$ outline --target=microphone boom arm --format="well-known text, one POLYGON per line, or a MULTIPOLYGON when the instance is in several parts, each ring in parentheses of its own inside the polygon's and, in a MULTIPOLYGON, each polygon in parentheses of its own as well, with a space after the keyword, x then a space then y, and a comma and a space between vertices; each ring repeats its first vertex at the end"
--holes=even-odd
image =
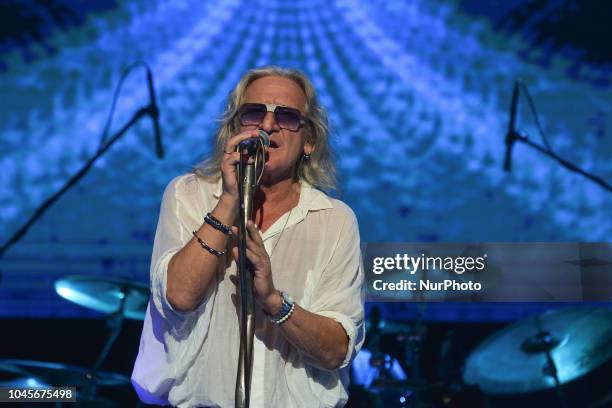
POLYGON ((517 141, 521 142, 533 148, 547 156, 552 158, 564 167, 571 171, 579 174, 596 183, 609 192, 612 192, 612 185, 611 185, 601 178, 583 170, 574 164, 564 159, 549 149, 538 144, 532 141, 525 135, 518 132, 513 132, 513 141, 511 142, 517 141))
POLYGON ((601 178, 587 172, 570 162, 562 158, 555 153, 550 146, 540 125, 535 107, 527 89, 520 79, 515 82, 513 88, 508 131, 506 135, 505 142, 506 149, 503 168, 507 172, 511 171, 512 159, 512 151, 514 143, 517 141, 521 142, 552 158, 569 170, 579 174, 598 184, 608 192, 612 192, 612 186, 601 178), (544 147, 530 140, 527 135, 520 132, 516 129, 516 119, 520 87, 524 89, 535 115, 536 122, 546 146, 544 147))
POLYGON ((82 166, 80 170, 75 173, 62 187, 46 200, 35 210, 33 214, 17 231, 7 242, 0 247, 0 258, 2 258, 6 251, 20 240, 27 232, 30 228, 62 195, 76 184, 80 179, 84 177, 96 161, 138 121, 142 118, 150 114, 151 106, 146 106, 139 109, 125 125, 114 135, 82 166))
MULTIPOLYGON (((95 162, 138 121, 145 116, 153 118, 154 124, 156 151, 158 158, 163 158, 164 154, 163 146, 161 140, 161 134, 158 120, 159 114, 159 110, 157 106, 153 84, 153 75, 148 65, 142 61, 137 61, 125 68, 116 87, 107 121, 100 141, 100 145, 95 154, 57 191, 43 202, 33 213, 30 217, 0 248, 0 257, 1 259, 8 249, 17 243, 28 231, 31 227, 62 195, 76 184, 79 180, 85 176, 95 162), (134 68, 142 65, 146 68, 150 99, 148 105, 141 108, 135 112, 130 120, 106 142, 106 136, 111 124, 116 102, 124 80, 134 68)), ((2 275, 0 270, 0 282, 2 275)))

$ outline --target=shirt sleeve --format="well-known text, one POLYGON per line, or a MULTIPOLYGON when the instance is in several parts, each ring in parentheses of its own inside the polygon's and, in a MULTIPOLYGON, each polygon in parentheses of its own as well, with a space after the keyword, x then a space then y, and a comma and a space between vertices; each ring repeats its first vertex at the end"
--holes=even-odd
MULTIPOLYGON (((194 175, 187 175, 176 178, 169 184, 164 193, 160 210, 160 215, 157 227, 152 255, 150 275, 151 281, 151 297, 157 310, 166 321, 170 329, 176 337, 189 333, 183 333, 189 331, 190 321, 196 318, 202 312, 207 301, 211 294, 209 289, 199 306, 192 311, 186 312, 181 312, 174 309, 166 298, 167 284, 167 275, 168 265, 172 257, 192 239, 192 231, 199 228, 203 222, 198 217, 203 218, 204 209, 199 212, 197 203, 199 188, 194 175)), ((214 287, 214 281, 208 288, 214 287)))
POLYGON ((139 351, 132 376, 132 382, 142 401, 156 403, 166 400, 168 393, 174 384, 183 380, 189 366, 195 361, 199 348, 206 336, 209 328, 216 285, 217 281, 212 281, 200 305, 192 311, 185 313, 173 309, 166 297, 168 263, 174 254, 180 250, 191 238, 191 231, 198 228, 202 221, 197 218, 201 212, 199 207, 205 208, 211 203, 202 203, 202 193, 198 192, 197 181, 193 175, 176 177, 166 188, 163 196, 151 260, 150 278, 151 296, 143 328, 139 351))
POLYGON ((346 355, 344 360, 339 368, 343 368, 347 366, 360 350, 365 338, 364 313, 364 297, 365 293, 363 288, 364 274, 360 248, 359 230, 356 218, 351 210, 346 205, 342 204, 346 211, 346 215, 339 230, 339 234, 326 267, 323 271, 315 290, 316 298, 311 305, 310 311, 319 315, 331 318, 338 322, 345 330, 349 340, 346 355))

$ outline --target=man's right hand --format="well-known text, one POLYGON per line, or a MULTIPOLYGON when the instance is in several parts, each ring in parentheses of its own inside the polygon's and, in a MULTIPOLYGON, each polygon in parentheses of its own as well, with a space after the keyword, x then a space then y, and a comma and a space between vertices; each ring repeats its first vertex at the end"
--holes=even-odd
POLYGON ((242 141, 250 138, 259 136, 259 131, 256 129, 255 129, 242 132, 230 138, 225 145, 223 158, 221 162, 221 166, 223 189, 223 194, 228 201, 235 201, 236 204, 239 199, 239 194, 237 178, 237 171, 236 164, 238 164, 240 160, 240 152, 236 152, 236 147, 242 141))

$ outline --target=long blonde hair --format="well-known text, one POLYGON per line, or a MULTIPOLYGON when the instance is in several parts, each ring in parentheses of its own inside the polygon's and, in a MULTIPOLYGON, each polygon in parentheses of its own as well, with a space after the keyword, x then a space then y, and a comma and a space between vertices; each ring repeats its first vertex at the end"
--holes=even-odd
POLYGON ((306 96, 306 105, 304 114, 305 124, 303 130, 307 142, 311 143, 314 147, 309 159, 302 157, 298 160, 294 177, 298 180, 303 180, 323 191, 328 191, 336 189, 337 181, 333 153, 329 141, 329 125, 326 111, 318 102, 315 89, 309 79, 300 71, 296 69, 287 69, 276 66, 267 66, 250 70, 243 76, 229 96, 226 108, 221 117, 219 126, 216 131, 215 136, 216 141, 213 155, 196 165, 193 170, 198 175, 217 180, 220 176, 220 165, 224 152, 224 147, 228 139, 239 132, 240 124, 236 114, 244 100, 247 88, 251 83, 260 78, 270 76, 277 76, 290 79, 300 86, 306 96))

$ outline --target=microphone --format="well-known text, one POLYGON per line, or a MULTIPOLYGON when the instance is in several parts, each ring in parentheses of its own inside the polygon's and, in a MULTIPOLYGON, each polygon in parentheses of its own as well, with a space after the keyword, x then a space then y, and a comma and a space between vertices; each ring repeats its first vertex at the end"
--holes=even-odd
POLYGON ((259 136, 262 140, 264 147, 265 151, 266 149, 266 152, 270 145, 270 139, 269 134, 265 131, 260 129, 259 132, 259 136))
POLYGON ((510 118, 508 131, 505 140, 506 148, 504 164, 504 169, 507 173, 511 170, 512 158, 512 151, 513 145, 516 139, 516 115, 517 111, 518 103, 520 80, 516 80, 514 86, 512 96, 511 106, 510 113, 510 118))
POLYGON ((157 157, 161 159, 164 157, 164 151, 163 146, 161 140, 161 133, 159 123, 159 111, 156 100, 156 96, 154 86, 153 79, 151 71, 148 66, 146 67, 147 73, 147 79, 150 103, 149 108, 149 113, 152 118, 155 136, 156 150, 157 157))
POLYGON ((250 138, 242 141, 239 145, 239 151, 242 152, 246 150, 248 155, 252 156, 257 153, 257 149, 261 141, 264 148, 264 152, 268 150, 270 143, 270 139, 268 133, 260 129, 259 132, 259 136, 250 138))

